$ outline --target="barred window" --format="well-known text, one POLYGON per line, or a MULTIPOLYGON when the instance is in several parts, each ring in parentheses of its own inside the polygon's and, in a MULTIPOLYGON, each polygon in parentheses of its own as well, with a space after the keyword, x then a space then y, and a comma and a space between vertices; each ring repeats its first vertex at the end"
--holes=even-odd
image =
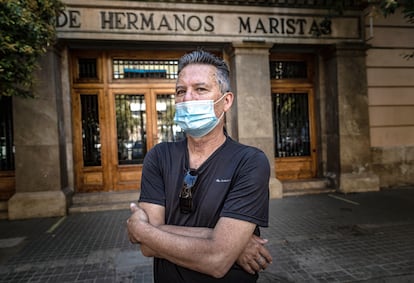
POLYGON ((113 79, 136 79, 145 78, 168 79, 177 79, 178 64, 178 60, 146 60, 124 59, 113 59, 113 79))
POLYGON ((83 152, 83 156, 84 166, 101 166, 101 146, 100 137, 99 116, 98 99, 97 95, 87 95, 81 94, 81 106, 82 132, 83 152))
POLYGON ((78 66, 79 70, 78 71, 79 75, 79 79, 96 79, 98 78, 97 73, 97 59, 95 58, 80 58, 78 62, 78 66))
POLYGON ((162 94, 157 96, 156 108, 157 112, 157 128, 158 142, 164 142, 177 141, 185 138, 183 130, 176 124, 174 123, 175 105, 175 99, 173 94, 162 94))
POLYGON ((272 98, 273 116, 275 140, 275 157, 287 157, 310 156, 310 146, 308 98, 308 93, 273 93, 272 98))
POLYGON ((13 119, 12 102, 12 98, 7 96, 0 96, 0 171, 10 171, 15 169, 14 152, 13 127, 13 119))
POLYGON ((117 133, 118 149, 118 162, 120 165, 129 164, 142 164, 144 158, 147 151, 147 139, 146 135, 147 121, 145 97, 143 94, 130 94, 126 95, 116 95, 115 98, 117 133))

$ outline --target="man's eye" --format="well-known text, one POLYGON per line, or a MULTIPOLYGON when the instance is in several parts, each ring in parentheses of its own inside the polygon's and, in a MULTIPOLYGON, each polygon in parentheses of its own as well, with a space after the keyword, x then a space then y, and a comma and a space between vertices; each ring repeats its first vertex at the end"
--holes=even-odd
POLYGON ((185 93, 185 91, 183 90, 177 90, 176 92, 176 96, 183 96, 185 93))

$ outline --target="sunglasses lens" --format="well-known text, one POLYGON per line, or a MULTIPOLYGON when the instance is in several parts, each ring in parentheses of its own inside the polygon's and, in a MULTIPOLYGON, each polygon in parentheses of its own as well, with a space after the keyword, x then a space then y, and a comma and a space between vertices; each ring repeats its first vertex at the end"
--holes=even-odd
POLYGON ((191 212, 192 210, 192 196, 185 198, 184 197, 180 197, 180 209, 181 213, 187 214, 191 212))

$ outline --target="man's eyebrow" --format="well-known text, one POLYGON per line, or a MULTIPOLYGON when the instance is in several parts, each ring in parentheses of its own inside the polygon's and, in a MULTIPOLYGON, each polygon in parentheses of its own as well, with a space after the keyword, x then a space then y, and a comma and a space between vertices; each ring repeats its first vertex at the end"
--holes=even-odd
POLYGON ((195 83, 194 86, 201 87, 199 86, 204 86, 205 87, 209 86, 209 84, 204 82, 199 82, 201 83, 195 83))
POLYGON ((185 84, 176 84, 176 87, 174 88, 178 89, 182 89, 186 88, 185 84))
MULTIPOLYGON (((192 87, 198 87, 202 86, 205 87, 209 86, 209 84, 205 82, 200 82, 192 84, 192 87)), ((180 89, 188 87, 182 84, 177 84, 176 87, 176 89, 180 89)))

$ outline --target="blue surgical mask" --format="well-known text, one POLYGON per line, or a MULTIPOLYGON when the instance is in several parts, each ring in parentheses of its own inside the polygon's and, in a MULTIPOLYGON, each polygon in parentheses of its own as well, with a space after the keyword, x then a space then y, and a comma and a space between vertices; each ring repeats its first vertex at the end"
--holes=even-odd
POLYGON ((224 111, 219 118, 216 117, 214 109, 214 105, 218 102, 222 100, 225 95, 223 95, 220 99, 215 102, 212 100, 195 100, 178 103, 175 105, 176 110, 174 118, 174 122, 187 134, 197 138, 205 136, 215 128, 224 114, 224 111))

